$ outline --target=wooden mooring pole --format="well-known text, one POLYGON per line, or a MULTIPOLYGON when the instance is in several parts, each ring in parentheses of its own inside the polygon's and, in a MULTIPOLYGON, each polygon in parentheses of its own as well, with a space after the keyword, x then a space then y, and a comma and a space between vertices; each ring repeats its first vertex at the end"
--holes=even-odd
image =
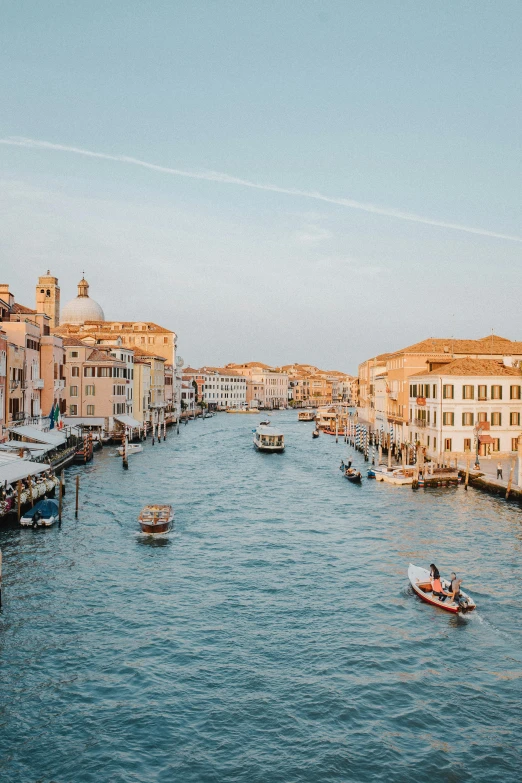
POLYGON ((123 469, 127 470, 128 468, 127 444, 127 431, 125 427, 122 445, 122 461, 123 469))
POLYGON ((18 522, 20 522, 21 514, 21 502, 22 484, 20 480, 19 480, 17 484, 17 516, 18 522))
MULTIPOLYGON (((62 480, 60 480, 59 487, 59 491, 58 512, 58 517, 59 525, 61 525, 62 517, 63 494, 63 485, 62 480)), ((63 477, 63 472, 62 475, 63 477)))
POLYGON ((75 511, 75 515, 76 519, 78 517, 79 501, 79 496, 80 478, 79 474, 77 474, 76 479, 76 490, 75 511))
POLYGON ((470 458, 467 458, 466 463, 465 485, 464 487, 467 492, 469 480, 470 460, 470 458))
POLYGON ((511 492, 512 484, 514 475, 515 465, 515 459, 512 459, 511 462, 510 471, 507 488, 505 498, 508 499, 511 492))

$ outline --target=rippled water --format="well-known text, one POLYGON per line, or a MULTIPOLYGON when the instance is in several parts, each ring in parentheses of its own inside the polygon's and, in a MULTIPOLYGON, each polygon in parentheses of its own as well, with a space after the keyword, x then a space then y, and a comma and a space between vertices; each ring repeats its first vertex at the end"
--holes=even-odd
POLYGON ((517 781, 521 780, 522 574, 522 511, 515 505, 462 488, 418 492, 367 481, 360 487, 349 484, 337 468, 348 447, 327 436, 311 441, 312 426, 285 412, 273 415, 286 434, 285 455, 262 455, 252 450, 251 433, 257 417, 224 415, 192 423, 131 459, 128 473, 106 448, 81 474, 81 506, 79 520, 73 514, 75 468, 70 470, 66 512, 61 530, 2 529, 0 536, 4 557, 4 604, 0 619, 0 780, 13 783, 237 781, 243 783, 407 781, 517 781), (421 603, 408 589, 407 564, 434 562, 446 573, 455 567, 478 603, 478 612, 460 619, 421 603), (153 543, 136 535, 138 511, 144 502, 170 501, 176 508, 175 533, 153 543))

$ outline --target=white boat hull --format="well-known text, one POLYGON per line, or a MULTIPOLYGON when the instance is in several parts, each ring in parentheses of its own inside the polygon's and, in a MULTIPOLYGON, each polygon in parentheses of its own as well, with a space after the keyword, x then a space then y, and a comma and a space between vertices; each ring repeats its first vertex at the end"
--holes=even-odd
MULTIPOLYGON (((410 563, 408 570, 408 577, 414 591, 423 601, 455 614, 463 610, 461 606, 457 603, 449 600, 448 598, 444 601, 434 595, 431 589, 422 589, 422 586, 426 587, 430 582, 430 572, 426 569, 414 565, 410 563)), ((472 598, 461 590, 461 596, 468 602, 465 611, 471 611, 475 609, 476 605, 472 598)), ((446 589, 448 585, 443 579, 442 581, 443 587, 446 589)))

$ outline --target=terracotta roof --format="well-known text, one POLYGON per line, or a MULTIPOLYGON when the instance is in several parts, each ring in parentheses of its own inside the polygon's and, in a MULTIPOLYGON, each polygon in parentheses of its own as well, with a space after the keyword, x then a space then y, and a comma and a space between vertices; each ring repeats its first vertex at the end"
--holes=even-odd
POLYGON ((448 375, 459 376, 517 376, 522 379, 522 371, 518 368, 505 366, 503 363, 496 360, 482 359, 474 359, 469 357, 465 357, 453 361, 438 369, 428 372, 421 372, 410 376, 409 378, 423 376, 444 376, 448 375))
POLYGON ((92 351, 86 359, 89 362, 94 361, 99 362, 101 361, 105 363, 109 362, 112 363, 126 364, 109 353, 96 348, 92 350, 92 351))
POLYGON ((144 349, 138 346, 132 346, 131 350, 133 350, 135 357, 154 358, 166 362, 165 358, 153 352, 144 349))
POLYGON ((522 353, 522 342, 514 341, 494 335, 489 335, 479 339, 430 338, 397 351, 388 356, 394 356, 405 353, 436 354, 483 354, 487 353, 501 355, 508 353, 522 353))
POLYGON ((228 370, 229 369, 234 369, 234 368, 239 370, 243 368, 256 368, 258 367, 262 369, 270 370, 274 369, 270 366, 259 362, 249 362, 247 363, 238 364, 232 363, 226 365, 224 369, 228 370))
POLYGON ((62 336, 63 346, 74 346, 89 347, 93 346, 89 346, 77 337, 72 337, 62 336))
POLYGON ((26 307, 20 304, 15 302, 12 307, 12 312, 16 314, 35 314, 38 312, 37 311, 26 307))
POLYGON ((152 322, 138 321, 129 322, 119 321, 86 321, 82 324, 62 324, 55 329, 55 333, 62 332, 76 333, 77 332, 98 333, 105 335, 109 338, 120 332, 132 334, 143 335, 150 333, 175 334, 175 332, 160 326, 152 322), (141 324, 146 325, 149 329, 143 330, 133 328, 135 324, 141 324), (111 324, 121 325, 121 329, 111 330, 111 324), (98 327, 98 329, 94 328, 83 328, 86 327, 98 327))

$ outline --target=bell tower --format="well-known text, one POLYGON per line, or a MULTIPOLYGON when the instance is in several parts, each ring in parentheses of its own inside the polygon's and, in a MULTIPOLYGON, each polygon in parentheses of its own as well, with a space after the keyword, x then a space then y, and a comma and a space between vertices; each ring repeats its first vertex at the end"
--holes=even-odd
POLYGON ((60 289, 58 283, 58 278, 50 275, 50 271, 47 269, 47 275, 39 277, 36 289, 36 308, 37 312, 42 312, 51 318, 50 327, 55 328, 59 326, 60 306, 60 289))

